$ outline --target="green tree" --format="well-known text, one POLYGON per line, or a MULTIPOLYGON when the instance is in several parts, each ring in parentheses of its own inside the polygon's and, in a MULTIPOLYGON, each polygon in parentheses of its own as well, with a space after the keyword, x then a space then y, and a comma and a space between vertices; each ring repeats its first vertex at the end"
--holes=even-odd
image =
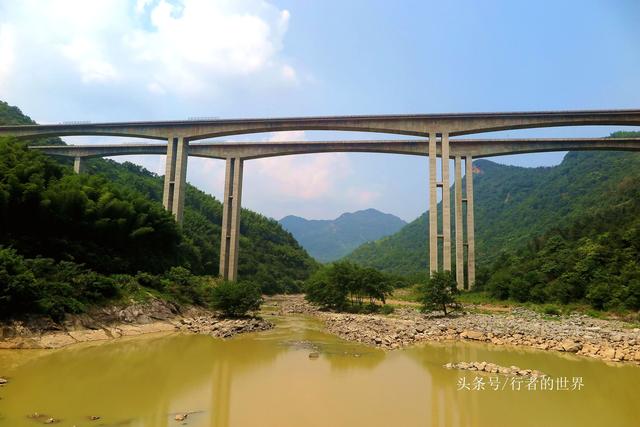
POLYGON ((371 308, 376 300, 385 305, 386 297, 390 295, 393 290, 393 278, 372 268, 364 268, 349 262, 341 261, 324 266, 313 274, 305 285, 306 298, 311 302, 315 303, 325 308, 340 310, 344 310, 348 308, 362 310, 365 301, 367 299, 371 308))
POLYGON ((448 314, 447 307, 455 309, 459 307, 456 297, 459 292, 457 288, 457 283, 454 275, 449 271, 434 272, 434 271, 427 282, 422 286, 421 299, 424 311, 429 311, 442 310, 445 316, 448 314))

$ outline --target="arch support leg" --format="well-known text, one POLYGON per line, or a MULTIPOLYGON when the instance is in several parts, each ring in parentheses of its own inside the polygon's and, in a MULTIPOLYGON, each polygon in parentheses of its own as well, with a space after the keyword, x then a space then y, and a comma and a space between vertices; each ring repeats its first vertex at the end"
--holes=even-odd
POLYGON ((241 203, 243 168, 243 159, 239 157, 226 158, 225 187, 224 192, 221 239, 220 260, 220 265, 219 274, 226 280, 233 281, 237 280, 239 242, 240 232, 240 219, 241 203))

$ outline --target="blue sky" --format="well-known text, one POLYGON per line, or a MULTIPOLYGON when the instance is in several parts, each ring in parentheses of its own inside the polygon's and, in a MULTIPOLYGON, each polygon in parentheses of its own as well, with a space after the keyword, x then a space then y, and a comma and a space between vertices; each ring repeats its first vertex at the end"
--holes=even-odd
MULTIPOLYGON (((640 2, 635 0, 491 1, 328 1, 191 0, 175 1, 76 0, 20 1, 0 0, 0 98, 19 106, 39 122, 183 118, 194 116, 242 117, 488 111, 622 108, 640 108, 640 2)), ((427 158, 374 154, 322 154, 250 161, 246 163, 243 205, 277 219, 290 213, 311 218, 332 218, 346 211, 374 207, 411 221, 427 208, 427 158)), ((191 159, 187 180, 219 198, 222 192, 223 162, 214 160, 191 159)), ((604 136, 612 130, 608 126, 503 132, 499 136, 604 136)), ((299 132, 287 134, 255 135, 244 139, 390 138, 378 135, 320 132, 299 132)), ((563 152, 494 158, 500 162, 525 166, 546 166, 560 163, 563 152)), ((129 158, 162 175, 164 162, 160 156, 129 158)), ((110 142, 118 139, 68 137, 70 143, 110 142)))

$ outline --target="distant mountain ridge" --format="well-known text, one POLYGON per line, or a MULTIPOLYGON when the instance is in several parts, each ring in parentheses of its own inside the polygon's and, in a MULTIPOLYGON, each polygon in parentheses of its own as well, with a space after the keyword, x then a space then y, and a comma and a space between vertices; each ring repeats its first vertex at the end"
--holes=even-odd
POLYGON ((283 228, 290 232, 299 243, 307 250, 310 255, 322 262, 330 262, 341 258, 362 244, 371 241, 393 234, 406 225, 405 221, 391 214, 384 213, 371 208, 350 213, 345 213, 332 220, 310 220, 292 215, 287 216, 278 221, 283 228))

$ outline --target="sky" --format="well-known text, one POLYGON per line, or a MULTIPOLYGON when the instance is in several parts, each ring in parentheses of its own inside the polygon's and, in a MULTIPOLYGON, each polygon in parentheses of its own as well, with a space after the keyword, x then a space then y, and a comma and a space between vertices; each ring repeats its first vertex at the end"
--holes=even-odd
MULTIPOLYGON (((640 2, 636 0, 452 0, 446 1, 308 0, 0 0, 0 99, 17 106, 40 123, 181 119, 196 117, 226 118, 334 115, 640 108, 640 2)), ((428 158, 387 154, 333 153, 291 156, 248 161, 244 168, 243 206, 277 219, 290 214, 317 219, 335 218, 342 213, 373 207, 411 221, 427 209, 428 158)), ((189 158, 187 181, 221 199, 225 164, 222 160, 189 158)), ((360 133, 307 131, 251 135, 224 140, 293 140, 390 138, 394 136, 360 133)), ((606 136, 617 127, 570 127, 541 130, 506 131, 482 136, 521 137, 606 136)), ((565 153, 546 153, 491 158, 502 163, 528 167, 551 166, 560 163, 565 153)), ((164 174, 164 156, 132 156, 115 158, 138 163, 159 174, 164 174)), ((130 138, 66 137, 68 144, 140 142, 130 138)))

